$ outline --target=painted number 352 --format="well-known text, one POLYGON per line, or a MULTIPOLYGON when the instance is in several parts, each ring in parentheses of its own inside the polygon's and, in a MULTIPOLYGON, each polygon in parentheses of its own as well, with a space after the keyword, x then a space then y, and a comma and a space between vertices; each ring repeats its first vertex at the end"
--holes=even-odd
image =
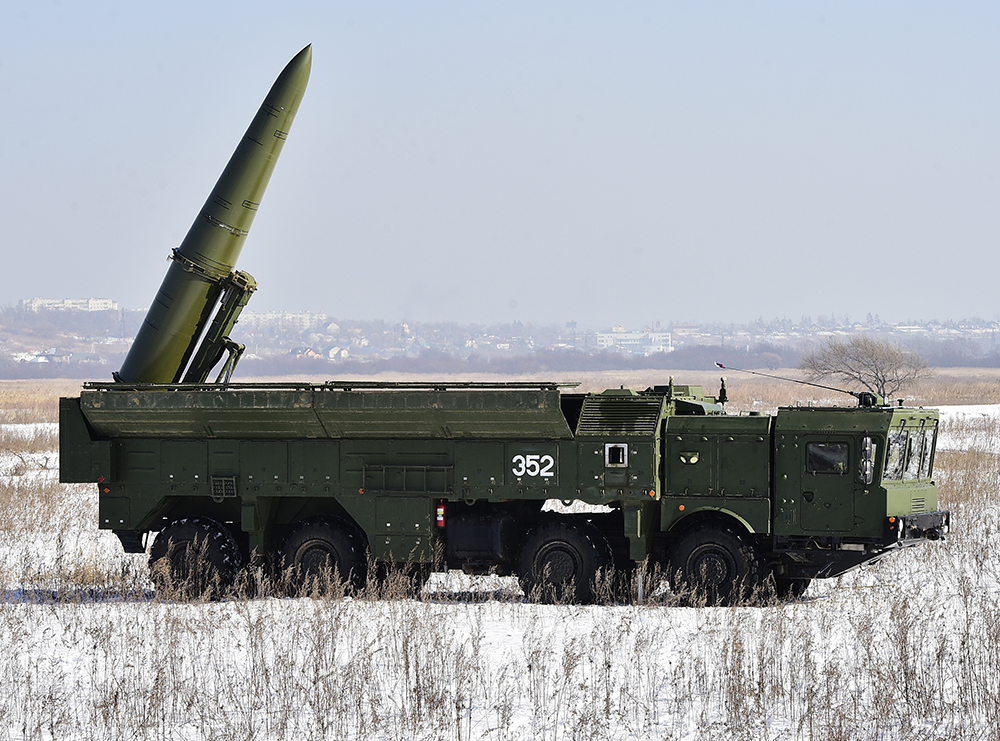
POLYGON ((520 455, 513 456, 512 463, 514 464, 512 470, 513 475, 518 477, 527 476, 536 477, 534 476, 548 477, 554 475, 554 458, 550 455, 542 455, 534 454, 520 455))

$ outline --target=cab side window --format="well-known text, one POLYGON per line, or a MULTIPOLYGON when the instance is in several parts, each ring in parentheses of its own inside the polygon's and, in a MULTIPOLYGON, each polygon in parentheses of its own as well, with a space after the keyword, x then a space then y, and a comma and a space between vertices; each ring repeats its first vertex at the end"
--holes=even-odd
POLYGON ((806 473, 829 473, 844 474, 848 472, 849 454, 848 443, 836 442, 815 442, 806 444, 806 473))
POLYGON ((908 437, 906 429, 901 426, 890 431, 888 437, 888 450, 885 463, 884 478, 888 480, 902 480, 904 471, 905 455, 908 437))

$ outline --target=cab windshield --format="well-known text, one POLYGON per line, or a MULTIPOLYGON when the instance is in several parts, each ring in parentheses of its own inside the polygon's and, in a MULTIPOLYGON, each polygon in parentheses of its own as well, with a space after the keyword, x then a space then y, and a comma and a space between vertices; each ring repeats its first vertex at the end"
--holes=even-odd
POLYGON ((904 422, 889 431, 887 443, 888 444, 883 479, 892 480, 914 481, 929 478, 931 473, 931 461, 934 448, 937 425, 936 420, 921 420, 919 427, 906 427, 904 422))

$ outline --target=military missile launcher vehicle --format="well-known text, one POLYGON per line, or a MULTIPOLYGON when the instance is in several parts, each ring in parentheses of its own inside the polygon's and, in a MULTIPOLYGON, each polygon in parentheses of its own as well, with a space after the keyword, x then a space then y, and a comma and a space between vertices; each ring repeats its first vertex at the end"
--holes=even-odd
POLYGON ((560 383, 390 383, 339 380, 320 384, 237 384, 230 377, 242 348, 228 337, 255 284, 246 273, 231 272, 305 87, 312 53, 308 46, 284 69, 171 265, 159 294, 115 382, 87 384, 79 397, 60 399, 60 481, 94 483, 99 489, 99 528, 115 531, 127 553, 148 551, 157 584, 179 583, 206 572, 218 586, 231 583, 244 565, 259 564, 298 583, 331 573, 357 586, 373 564, 405 564, 417 575, 434 568, 517 575, 528 597, 590 600, 595 579, 603 572, 633 573, 638 565, 660 565, 674 588, 690 588, 711 603, 729 603, 768 583, 781 595, 800 595, 811 579, 833 577, 907 546, 943 538, 950 528, 950 513, 939 511, 933 471, 938 415, 934 410, 886 406, 870 394, 858 394, 859 407, 784 407, 772 415, 727 415, 724 384, 717 399, 698 387, 669 382, 639 391, 621 388, 586 394, 560 383), (592 505, 577 514, 551 511, 552 500, 592 505), (228 351, 229 355, 215 384, 205 379, 228 351))

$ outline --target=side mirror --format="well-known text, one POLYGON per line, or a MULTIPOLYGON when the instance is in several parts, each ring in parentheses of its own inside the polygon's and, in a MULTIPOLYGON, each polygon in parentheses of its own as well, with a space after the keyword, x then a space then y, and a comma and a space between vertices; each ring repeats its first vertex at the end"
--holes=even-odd
POLYGON ((870 436, 866 436, 861 440, 860 451, 860 474, 862 479, 866 485, 871 485, 874 479, 875 460, 877 447, 870 436))

